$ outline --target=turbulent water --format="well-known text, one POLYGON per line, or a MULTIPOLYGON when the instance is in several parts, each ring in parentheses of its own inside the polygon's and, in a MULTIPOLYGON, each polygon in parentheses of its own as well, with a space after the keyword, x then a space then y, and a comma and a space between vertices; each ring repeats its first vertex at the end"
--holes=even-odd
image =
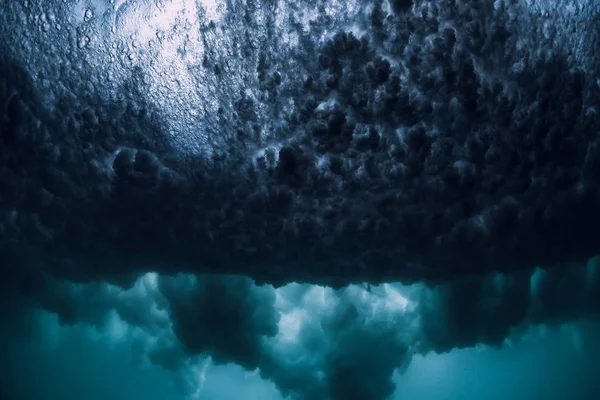
POLYGON ((587 2, 482 2, 478 4, 455 2, 326 2, 204 3, 183 1, 12 2, 3 6, 4 133, 2 142, 4 244, 11 241, 10 257, 20 261, 42 257, 60 274, 77 279, 77 262, 91 264, 98 274, 119 274, 124 263, 132 270, 151 268, 179 271, 242 273, 267 282, 316 281, 342 284, 362 280, 441 280, 457 275, 545 266, 584 260, 598 251, 593 234, 598 223, 598 82, 596 10, 587 2))
POLYGON ((287 396, 304 399, 382 400, 392 393, 391 372, 408 364, 412 354, 489 344, 499 345, 518 328, 596 315, 600 309, 599 227, 600 215, 600 6, 590 0, 381 1, 183 0, 0 0, 0 298, 8 302, 20 298, 58 314, 63 322, 99 325, 111 311, 149 336, 148 358, 168 369, 181 371, 197 354, 259 370, 287 396), (295 282, 342 287, 355 283, 386 284, 370 291, 353 286, 339 290, 299 286, 295 282), (411 289, 388 285, 393 281, 428 284, 411 289), (309 318, 320 306, 328 310, 314 319, 309 318))

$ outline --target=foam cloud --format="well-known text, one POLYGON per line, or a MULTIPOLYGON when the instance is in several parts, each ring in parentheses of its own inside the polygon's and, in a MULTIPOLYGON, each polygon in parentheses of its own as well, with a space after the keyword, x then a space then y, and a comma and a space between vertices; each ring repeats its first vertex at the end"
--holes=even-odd
POLYGON ((280 288, 256 284, 247 278, 232 276, 190 276, 164 277, 148 274, 127 289, 105 284, 81 284, 57 283, 49 290, 33 295, 33 303, 57 314, 57 321, 64 325, 88 326, 117 343, 129 343, 133 359, 138 365, 155 365, 175 374, 179 388, 191 396, 202 391, 207 367, 236 364, 273 382, 282 395, 292 399, 387 399, 396 391, 394 373, 403 373, 410 365, 413 357, 484 345, 501 348, 530 340, 532 326, 559 328, 565 323, 599 316, 597 261, 593 260, 586 265, 571 269, 568 275, 559 270, 493 276, 488 278, 467 278, 438 286, 387 284, 377 286, 355 285, 340 289, 308 285, 291 284, 280 288))
POLYGON ((599 144, 597 38, 597 10, 585 1, 554 15, 537 2, 425 2, 419 1, 285 3, 260 8, 253 2, 226 3, 213 20, 180 2, 178 12, 148 4, 89 9, 62 5, 48 12, 48 1, 11 2, 0 12, 0 256, 2 263, 0 299, 11 306, 1 312, 7 344, 20 332, 35 331, 36 308, 55 313, 62 326, 85 326, 131 344, 136 360, 174 372, 191 394, 198 391, 208 365, 236 364, 274 382, 283 395, 299 399, 387 399, 394 391, 394 372, 406 369, 414 356, 482 345, 500 346, 523 337, 532 325, 555 326, 581 318, 597 318, 600 302, 600 273, 597 262, 599 144), (143 16, 148 22, 138 38, 131 28, 143 16))
MULTIPOLYGON (((597 221, 597 102, 600 91, 595 76, 596 67, 586 50, 596 42, 590 5, 560 18, 540 18, 537 9, 516 2, 377 4, 367 7, 315 6, 305 15, 284 1, 273 8, 226 9, 218 22, 189 18, 190 41, 201 43, 206 66, 198 73, 184 50, 176 63, 188 63, 181 79, 197 79, 189 85, 238 88, 231 92, 189 94, 189 105, 210 98, 211 110, 197 116, 205 129, 200 137, 183 138, 199 129, 167 100, 148 95, 160 77, 149 66, 161 55, 140 50, 137 38, 129 51, 136 54, 127 66, 100 61, 122 37, 108 29, 111 9, 81 22, 56 9, 56 16, 97 34, 96 48, 72 50, 90 60, 87 68, 58 70, 18 43, 38 44, 42 55, 50 37, 26 29, 2 30, 5 41, 3 90, 3 247, 18 264, 45 264, 52 274, 71 279, 110 279, 127 283, 145 271, 236 274, 279 285, 295 281, 342 286, 351 282, 420 281, 441 282, 458 276, 557 266, 583 261, 599 252, 592 237, 597 221), (563 31, 579 24, 591 27, 577 41, 563 31), (92 70, 102 74, 119 70, 121 79, 94 81, 92 70), (215 33, 215 23, 240 39, 234 43, 215 33), (200 142, 207 149, 191 154, 185 150, 200 142), (229 53, 226 61, 215 54, 218 45, 229 53), (254 35, 257 45, 241 40, 242 35, 254 35), (287 42, 269 32, 283 31, 287 42), (280 13, 292 13, 285 25, 280 13), (48 83, 53 79, 64 82, 63 86, 48 83)), ((15 2, 2 15, 8 26, 11 16, 46 9, 35 0, 27 10, 15 2)), ((122 7, 118 10, 130 24, 143 9, 122 7)), ((173 22, 173 33, 155 47, 179 43, 178 23, 173 22)))

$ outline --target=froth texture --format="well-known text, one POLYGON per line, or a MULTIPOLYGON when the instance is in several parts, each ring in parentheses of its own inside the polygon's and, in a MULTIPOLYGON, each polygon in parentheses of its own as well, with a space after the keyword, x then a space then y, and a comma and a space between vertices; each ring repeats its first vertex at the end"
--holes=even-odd
MULTIPOLYGON (((600 218, 600 159, 597 66, 577 42, 595 49, 598 28, 589 15, 578 19, 542 18, 536 9, 516 2, 375 2, 356 11, 318 6, 307 28, 298 8, 283 3, 271 8, 228 9, 217 24, 237 35, 256 33, 256 39, 237 44, 219 40, 214 21, 197 22, 187 29, 199 29, 206 46, 202 65, 189 65, 186 74, 200 82, 230 84, 241 90, 216 92, 203 100, 211 106, 186 119, 151 93, 160 56, 132 48, 127 69, 90 62, 93 43, 108 48, 120 39, 100 22, 89 28, 98 14, 85 12, 77 34, 91 39, 82 46, 74 40, 72 54, 86 54, 81 65, 73 60, 57 69, 38 60, 26 46, 29 31, 4 29, 0 87, 2 122, 0 141, 0 248, 5 262, 18 276, 41 267, 54 276, 75 280, 103 279, 126 283, 145 271, 238 274, 278 285, 296 281, 341 285, 363 281, 444 282, 460 276, 557 266, 581 261, 599 253, 595 235, 600 218), (120 82, 92 80, 117 68, 120 82), (230 66, 211 50, 231 49, 230 66), (564 33, 585 26, 578 40, 564 33), (278 14, 288 14, 290 22, 284 30, 278 14), (186 144, 206 149, 190 153, 186 144)), ((27 9, 14 4, 0 16, 7 23, 29 18, 27 9)), ((174 36, 157 33, 154 47, 174 36)), ((49 39, 35 39, 43 53, 49 39)), ((29 9, 44 6, 32 1, 29 9)), ((179 91, 183 105, 187 92, 179 91)))

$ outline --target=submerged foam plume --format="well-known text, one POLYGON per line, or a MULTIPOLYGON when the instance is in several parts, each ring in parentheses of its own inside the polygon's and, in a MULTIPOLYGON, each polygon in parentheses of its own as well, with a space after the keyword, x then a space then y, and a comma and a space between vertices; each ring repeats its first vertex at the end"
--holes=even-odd
POLYGON ((2 344, 8 348, 21 333, 36 330, 36 308, 55 313, 61 326, 81 326, 130 345, 136 363, 156 365, 177 375, 182 388, 200 397, 207 369, 232 362, 271 381, 290 399, 387 399, 395 392, 394 373, 408 368, 413 357, 484 345, 500 347, 528 336, 532 326, 556 326, 583 318, 596 318, 600 309, 597 228, 599 221, 600 99, 597 9, 589 2, 469 1, 352 1, 346 2, 226 1, 213 9, 198 1, 86 3, 29 0, 2 5, 0 16, 0 299, 11 306, 0 311, 2 344), (551 4, 565 7, 564 12, 551 14, 551 4))
POLYGON ((396 283, 369 287, 353 285, 339 290, 317 286, 292 284, 276 289, 271 286, 259 286, 246 278, 230 276, 188 276, 166 277, 147 274, 128 290, 105 284, 77 284, 50 282, 32 297, 34 304, 56 314, 61 325, 89 325, 117 342, 129 341, 137 363, 156 365, 177 375, 182 389, 192 395, 202 388, 199 371, 218 365, 236 364, 273 382, 281 394, 291 399, 388 399, 395 391, 394 372, 404 372, 410 365, 413 357, 484 345, 500 348, 526 341, 535 327, 557 328, 566 323, 600 315, 600 275, 596 259, 587 265, 571 268, 569 275, 560 270, 478 278, 467 278, 432 288, 421 284, 408 287, 396 283))

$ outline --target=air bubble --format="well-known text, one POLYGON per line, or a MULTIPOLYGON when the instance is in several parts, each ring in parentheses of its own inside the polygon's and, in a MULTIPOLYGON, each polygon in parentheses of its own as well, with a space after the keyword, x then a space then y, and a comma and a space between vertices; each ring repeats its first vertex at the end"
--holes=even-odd
POLYGON ((78 48, 82 49, 86 47, 89 43, 90 42, 90 38, 87 36, 83 36, 78 39, 77 44, 78 48))

